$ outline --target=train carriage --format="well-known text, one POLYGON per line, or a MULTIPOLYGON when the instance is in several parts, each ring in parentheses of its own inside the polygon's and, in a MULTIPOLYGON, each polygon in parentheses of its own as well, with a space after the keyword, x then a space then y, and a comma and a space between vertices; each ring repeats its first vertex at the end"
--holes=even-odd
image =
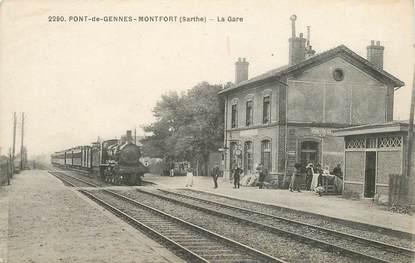
POLYGON ((72 150, 72 165, 75 167, 81 167, 82 159, 82 152, 81 147, 77 147, 72 150))
POLYGON ((81 157, 81 167, 86 170, 90 170, 92 167, 92 161, 91 146, 82 146, 81 149, 82 154, 81 157))
POLYGON ((72 154, 72 149, 69 149, 65 151, 65 166, 71 166, 73 165, 72 154))
POLYGON ((53 154, 52 154, 51 158, 52 164, 62 166, 66 165, 65 164, 65 151, 61 151, 63 152, 57 152, 53 154))

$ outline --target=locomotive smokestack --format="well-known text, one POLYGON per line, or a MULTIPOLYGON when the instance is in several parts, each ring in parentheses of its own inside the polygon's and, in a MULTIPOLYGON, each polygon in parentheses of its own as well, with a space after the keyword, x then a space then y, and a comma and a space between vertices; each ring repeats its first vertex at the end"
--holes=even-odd
POLYGON ((126 133, 126 142, 131 143, 133 142, 132 133, 132 131, 131 130, 127 130, 126 133))

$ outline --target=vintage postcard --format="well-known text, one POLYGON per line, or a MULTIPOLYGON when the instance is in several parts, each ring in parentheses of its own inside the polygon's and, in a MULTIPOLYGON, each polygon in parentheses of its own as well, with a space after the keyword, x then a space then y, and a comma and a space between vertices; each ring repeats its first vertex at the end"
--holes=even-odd
POLYGON ((0 262, 349 262, 414 262, 415 142, 413 127, 415 97, 414 80, 414 2, 410 0, 238 0, 175 0, 171 1, 95 0, 0 0, 0 262))

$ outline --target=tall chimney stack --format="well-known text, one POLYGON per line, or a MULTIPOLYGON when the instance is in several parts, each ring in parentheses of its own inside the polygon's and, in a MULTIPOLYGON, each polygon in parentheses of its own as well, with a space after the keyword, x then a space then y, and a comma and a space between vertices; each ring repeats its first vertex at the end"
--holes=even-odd
POLYGON ((373 64, 377 67, 381 69, 383 69, 383 64, 384 48, 385 47, 380 45, 380 41, 378 41, 377 40, 376 45, 374 40, 371 40, 371 44, 368 46, 367 47, 367 60, 373 64))
POLYGON ((126 133, 126 142, 128 143, 132 143, 133 139, 132 141, 132 131, 131 130, 127 130, 126 133))
POLYGON ((302 33, 300 33, 299 37, 296 37, 295 26, 295 22, 297 18, 296 15, 292 15, 290 18, 292 25, 292 35, 290 39, 289 37, 289 64, 292 65, 296 64, 300 62, 305 59, 306 45, 306 39, 304 38, 302 33))
POLYGON ((238 60, 239 61, 235 62, 235 84, 237 84, 243 81, 248 80, 248 68, 249 64, 246 60, 246 58, 238 58, 238 60))

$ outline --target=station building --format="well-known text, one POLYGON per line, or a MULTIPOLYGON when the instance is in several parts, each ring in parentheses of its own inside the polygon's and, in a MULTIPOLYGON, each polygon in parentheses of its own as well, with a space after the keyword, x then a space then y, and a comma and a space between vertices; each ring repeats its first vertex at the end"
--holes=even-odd
POLYGON ((367 59, 363 58, 345 46, 341 45, 316 55, 310 44, 308 27, 307 40, 301 33, 298 37, 295 32, 295 24, 296 16, 291 16, 292 35, 289 39, 289 64, 248 79, 249 62, 244 58, 240 58, 235 64, 235 84, 219 92, 225 99, 224 156, 224 177, 229 176, 234 165, 241 165, 245 174, 253 173, 257 164, 261 162, 268 168, 272 177, 285 178, 293 173, 294 163, 300 163, 304 167, 308 163, 327 165, 332 169, 337 163, 343 163, 344 149, 343 138, 332 136, 333 129, 373 123, 381 123, 393 121, 394 91, 405 84, 383 69, 384 47, 373 40, 367 48, 367 59))

